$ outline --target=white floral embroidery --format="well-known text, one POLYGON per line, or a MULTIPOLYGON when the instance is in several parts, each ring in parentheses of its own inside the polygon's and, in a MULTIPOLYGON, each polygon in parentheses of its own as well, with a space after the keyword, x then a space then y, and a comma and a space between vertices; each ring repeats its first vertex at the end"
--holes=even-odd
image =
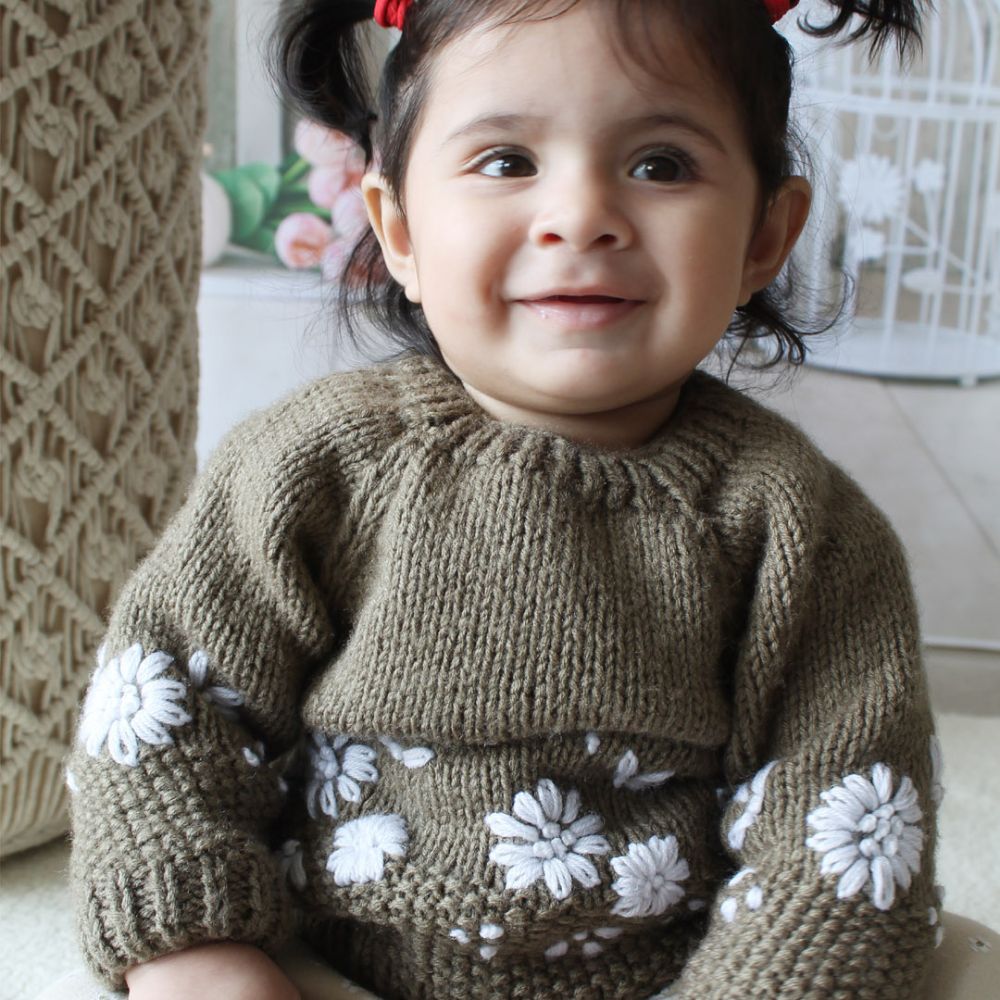
POLYGON ((766 781, 771 771, 776 765, 778 761, 772 761, 765 766, 749 781, 739 786, 734 795, 733 802, 745 803, 745 808, 729 830, 727 839, 730 847, 736 851, 743 848, 747 831, 757 820, 762 810, 766 781))
POLYGON ((643 917, 661 914, 684 896, 685 892, 679 883, 689 877, 689 863, 679 857, 677 839, 673 835, 665 837, 651 837, 646 843, 630 844, 627 855, 611 859, 611 866, 619 877, 611 886, 621 898, 612 909, 613 914, 628 917, 643 917))
POLYGON ((298 840, 290 839, 283 844, 279 853, 279 864, 283 877, 288 881, 298 890, 304 890, 307 882, 304 866, 302 846, 298 840))
POLYGON ((597 814, 589 814, 578 819, 581 798, 574 788, 564 798, 551 779, 542 779, 538 784, 535 796, 523 791, 514 795, 513 815, 497 812, 485 816, 485 823, 494 835, 513 839, 521 842, 501 842, 492 849, 489 860, 507 869, 506 886, 508 890, 525 889, 542 878, 555 899, 563 900, 570 895, 574 880, 585 888, 592 888, 601 882, 595 865, 585 856, 605 854, 611 849, 600 832, 604 823, 597 814))
POLYGON ((734 921, 736 917, 738 908, 738 900, 734 897, 729 897, 722 902, 720 909, 721 914, 726 923, 730 923, 734 921))
MULTIPOLYGON (((478 957, 485 961, 490 961, 497 953, 499 949, 493 942, 499 941, 505 934, 504 928, 500 924, 490 923, 482 923, 479 929, 479 937, 482 942, 488 942, 479 944, 477 951, 478 957)), ((471 943, 470 934, 463 929, 456 927, 449 931, 449 936, 461 944, 466 945, 471 943)))
POLYGON ((930 796, 935 805, 940 805, 944 798, 943 773, 944 765, 940 741, 936 735, 932 735, 930 739, 931 783, 930 796))
POLYGON ((261 766, 265 756, 265 749, 263 743, 257 741, 253 747, 248 746, 242 747, 242 752, 245 759, 250 766, 257 767, 261 766))
POLYGON ((597 733, 593 732, 588 732, 585 736, 585 745, 587 753, 592 756, 596 753, 600 746, 601 740, 597 733))
POLYGON ((97 757, 106 743, 111 759, 126 766, 138 766, 140 741, 153 746, 173 745, 173 740, 167 729, 191 722, 191 717, 182 706, 188 689, 182 681, 160 677, 174 659, 163 651, 156 651, 145 656, 141 644, 136 643, 119 656, 107 661, 104 645, 99 652, 99 666, 93 677, 82 711, 79 737, 89 755, 97 757))
POLYGON ((904 892, 909 888, 912 874, 919 870, 924 835, 918 824, 922 816, 915 789, 909 777, 903 776, 894 794, 892 771, 884 764, 878 763, 872 767, 870 779, 858 774, 847 775, 840 784, 819 795, 826 804, 808 814, 807 822, 815 832, 805 844, 823 855, 820 872, 825 875, 840 875, 836 894, 841 898, 852 897, 867 886, 872 903, 880 910, 888 910, 895 901, 897 884, 904 892))
MULTIPOLYGON (((592 929, 577 931, 571 935, 572 941, 579 943, 582 954, 586 957, 593 957, 599 954, 604 950, 604 945, 600 942, 611 940, 620 936, 623 932, 621 928, 615 927, 599 927, 592 929)), ((549 962, 565 956, 570 950, 570 941, 564 939, 557 942, 545 949, 544 956, 549 962)))
POLYGON ((633 751, 629 750, 622 756, 617 765, 613 780, 613 784, 615 788, 625 787, 631 790, 641 790, 661 785, 674 776, 674 770, 666 770, 638 775, 639 764, 637 756, 633 751))
POLYGON ((426 747, 417 747, 405 749, 397 742, 386 736, 380 736, 379 740, 386 748, 394 759, 404 764, 407 768, 414 769, 422 767, 435 757, 434 751, 426 747))
POLYGON ((66 785, 71 794, 79 794, 79 786, 77 781, 73 772, 67 769, 65 773, 65 777, 66 785))
POLYGON ((900 169, 887 157, 876 154, 864 154, 845 164, 840 178, 839 199, 842 205, 857 218, 866 223, 879 224, 896 215, 902 210, 906 196, 906 184, 900 169))
POLYGON ((326 868, 333 874, 336 885, 360 884, 381 880, 384 875, 385 856, 401 858, 406 856, 408 845, 408 834, 405 821, 401 816, 393 814, 372 814, 346 823, 338 827, 334 834, 334 851, 329 855, 326 868))
POLYGON ((349 736, 339 735, 331 738, 318 731, 312 731, 311 736, 312 743, 308 750, 312 771, 306 790, 306 801, 310 816, 315 819, 320 812, 334 818, 339 816, 337 795, 344 801, 356 803, 362 800, 360 783, 376 783, 380 775, 373 763, 376 756, 375 750, 367 745, 351 742, 349 736))
POLYGON ((244 696, 239 692, 223 686, 208 684, 210 662, 206 650, 197 650, 188 660, 188 672, 193 688, 204 696, 226 718, 235 720, 238 716, 238 710, 245 702, 244 696))
POLYGON ((746 893, 745 900, 747 908, 753 911, 759 910, 763 904, 763 890, 759 885, 755 885, 746 893))

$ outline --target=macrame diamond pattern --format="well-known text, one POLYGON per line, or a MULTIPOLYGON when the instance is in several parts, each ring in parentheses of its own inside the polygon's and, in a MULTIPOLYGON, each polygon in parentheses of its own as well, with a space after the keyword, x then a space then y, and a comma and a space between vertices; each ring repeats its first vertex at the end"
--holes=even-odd
POLYGON ((66 828, 60 764, 89 672, 87 665, 105 629, 101 615, 179 504, 194 468, 200 196, 197 170, 204 124, 203 60, 209 4, 140 0, 17 3, 1 0, 3 23, 0 116, 10 126, 0 131, 0 272, 0 313, 5 317, 0 426, 4 455, 0 476, 4 527, 1 546, 7 588, 0 612, 0 723, 4 753, 0 768, 0 839, 6 852, 43 842, 66 828))

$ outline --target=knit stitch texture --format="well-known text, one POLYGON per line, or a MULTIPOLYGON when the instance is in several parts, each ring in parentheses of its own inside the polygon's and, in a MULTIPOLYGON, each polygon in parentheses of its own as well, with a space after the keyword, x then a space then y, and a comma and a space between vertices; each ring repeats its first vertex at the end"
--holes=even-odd
POLYGON ((110 986, 130 964, 207 939, 239 939, 273 950, 298 930, 343 972, 387 998, 644 998, 668 985, 673 998, 911 998, 934 940, 932 730, 911 586, 897 538, 854 483, 781 418, 703 373, 691 376, 672 419, 643 447, 615 453, 490 418, 438 362, 414 356, 356 373, 332 375, 248 421, 231 434, 115 607, 70 764, 74 827, 73 867, 85 954, 110 986))

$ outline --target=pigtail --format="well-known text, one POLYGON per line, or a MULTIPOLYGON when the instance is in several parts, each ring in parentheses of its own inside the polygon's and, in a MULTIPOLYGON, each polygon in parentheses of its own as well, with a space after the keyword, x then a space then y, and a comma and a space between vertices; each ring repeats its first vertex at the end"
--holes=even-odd
POLYGON ((808 16, 800 20, 800 26, 808 33, 818 37, 828 37, 841 34, 851 23, 856 14, 861 21, 846 37, 847 43, 870 38, 870 51, 873 58, 880 54, 889 41, 895 36, 900 59, 904 60, 919 50, 921 43, 921 29, 924 11, 932 5, 932 0, 827 0, 827 5, 837 9, 827 24, 817 24, 808 16))
POLYGON ((272 78, 288 104, 305 117, 347 134, 361 146, 369 163, 372 158, 371 125, 375 118, 366 60, 366 43, 359 26, 372 22, 373 0, 284 0, 276 20, 269 53, 269 66, 272 78))

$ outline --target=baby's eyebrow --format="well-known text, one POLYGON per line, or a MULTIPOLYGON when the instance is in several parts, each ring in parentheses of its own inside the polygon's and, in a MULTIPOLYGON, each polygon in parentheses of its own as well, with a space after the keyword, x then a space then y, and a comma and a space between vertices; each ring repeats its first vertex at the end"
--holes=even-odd
MULTIPOLYGON (((628 132, 643 131, 659 127, 678 129, 688 132, 705 141, 723 153, 727 152, 724 143, 711 129, 686 114, 673 112, 669 113, 657 113, 625 119, 616 125, 616 131, 628 132)), ((500 131, 522 130, 540 125, 547 120, 544 116, 504 113, 486 113, 472 119, 449 134, 441 145, 445 146, 458 139, 473 137, 482 133, 493 133, 500 131)))

